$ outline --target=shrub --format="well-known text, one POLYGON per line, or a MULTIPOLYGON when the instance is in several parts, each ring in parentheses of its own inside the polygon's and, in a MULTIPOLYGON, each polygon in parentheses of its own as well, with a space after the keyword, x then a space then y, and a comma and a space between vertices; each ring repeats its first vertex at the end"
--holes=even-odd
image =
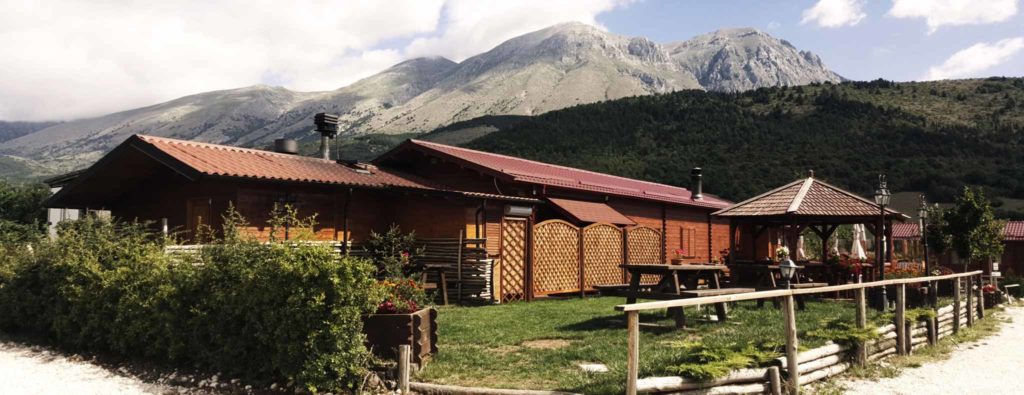
MULTIPOLYGON (((308 389, 355 390, 362 380, 369 355, 363 344, 361 316, 373 312, 383 295, 373 279, 374 267, 369 261, 339 256, 329 246, 305 243, 260 243, 225 230, 226 237, 202 249, 198 256, 169 255, 163 251, 164 237, 148 232, 145 224, 87 219, 61 224, 57 241, 41 243, 34 253, 20 252, 9 254, 10 246, 0 246, 5 254, 0 259, 0 328, 36 332, 72 348, 148 357, 228 373, 261 382, 290 380, 308 389)), ((241 218, 229 212, 225 224, 236 224, 241 218)))
POLYGON ((864 328, 859 328, 854 324, 838 318, 829 318, 821 321, 814 329, 808 330, 805 334, 806 337, 833 341, 836 343, 851 347, 864 342, 878 338, 878 334, 875 326, 869 324, 864 328))
POLYGON ((677 342, 669 345, 673 348, 682 351, 682 356, 679 360, 679 365, 669 367, 668 371, 690 378, 701 381, 710 381, 724 376, 735 369, 760 366, 769 363, 780 355, 779 351, 782 347, 777 344, 764 344, 757 346, 750 344, 743 345, 735 344, 716 346, 693 342, 677 342))
POLYGON ((377 307, 377 314, 405 314, 415 312, 427 304, 427 297, 423 288, 414 280, 408 279, 394 281, 390 280, 384 280, 379 283, 384 295, 382 301, 377 307))
POLYGON ((415 248, 415 233, 404 234, 399 226, 392 224, 387 232, 383 233, 371 232, 366 247, 368 252, 377 268, 377 279, 400 279, 420 273, 424 269, 415 262, 414 257, 420 253, 415 248))

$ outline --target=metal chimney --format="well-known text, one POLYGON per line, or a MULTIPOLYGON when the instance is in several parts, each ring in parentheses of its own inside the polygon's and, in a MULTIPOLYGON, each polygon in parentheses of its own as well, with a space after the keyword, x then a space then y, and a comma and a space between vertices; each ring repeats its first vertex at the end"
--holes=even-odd
POLYGON ((696 167, 691 170, 691 177, 692 199, 695 200, 699 200, 703 198, 702 193, 702 170, 700 167, 696 167))
POLYGON ((330 159, 329 143, 330 139, 334 138, 338 131, 338 116, 333 114, 317 113, 314 118, 315 130, 321 134, 321 144, 320 151, 322 159, 330 159))
POLYGON ((282 153, 286 154, 295 155, 298 153, 298 144, 296 140, 292 139, 283 138, 279 138, 274 140, 274 151, 278 153, 282 153))

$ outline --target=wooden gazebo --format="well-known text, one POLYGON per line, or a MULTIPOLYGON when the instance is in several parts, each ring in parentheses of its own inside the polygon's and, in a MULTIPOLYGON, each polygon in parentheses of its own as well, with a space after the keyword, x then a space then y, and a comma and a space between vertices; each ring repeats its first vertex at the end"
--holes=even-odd
MULTIPOLYGON (((884 234, 892 241, 892 222, 906 220, 906 216, 894 210, 886 209, 883 222, 880 207, 873 202, 843 189, 818 180, 812 176, 798 180, 716 212, 712 216, 729 219, 729 264, 735 264, 738 257, 737 244, 737 230, 741 228, 744 233, 743 241, 752 240, 753 254, 757 253, 758 240, 766 230, 774 229, 785 239, 788 246, 796 246, 799 235, 808 229, 817 234, 822 241, 823 261, 829 252, 828 242, 839 225, 848 224, 863 224, 875 236, 876 246, 882 244, 879 228, 884 224, 884 234)), ((886 262, 891 261, 891 249, 887 249, 886 262)), ((769 243, 768 252, 773 249, 769 243)), ((751 260, 758 259, 752 255, 751 260)))

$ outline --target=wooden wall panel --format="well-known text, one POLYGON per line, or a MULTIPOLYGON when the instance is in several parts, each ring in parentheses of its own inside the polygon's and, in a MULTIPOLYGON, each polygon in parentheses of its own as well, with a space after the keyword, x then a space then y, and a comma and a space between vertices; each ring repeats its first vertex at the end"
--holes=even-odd
POLYGON ((1005 274, 1003 275, 1010 274, 1020 275, 1024 274, 1024 241, 1009 241, 1005 243, 1004 252, 1000 264, 1000 270, 1005 274))

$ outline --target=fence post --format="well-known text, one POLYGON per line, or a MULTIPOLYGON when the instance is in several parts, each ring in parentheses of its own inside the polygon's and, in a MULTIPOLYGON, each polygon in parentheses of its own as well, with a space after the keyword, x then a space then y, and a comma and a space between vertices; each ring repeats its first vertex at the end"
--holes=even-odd
POLYGON ((938 329, 937 322, 937 316, 929 318, 927 322, 928 344, 933 346, 937 343, 938 339, 938 335, 937 330, 938 329))
POLYGON ((954 312, 953 317, 953 332, 954 334, 958 333, 961 325, 960 315, 961 303, 960 297, 961 295, 961 283, 960 278, 955 278, 953 281, 954 288, 953 286, 953 308, 954 312))
MULTIPOLYGON (((864 329, 866 326, 866 299, 865 288, 858 288, 856 291, 856 324, 858 329, 864 329)), ((868 346, 866 342, 861 342, 858 344, 857 355, 857 362, 862 365, 867 362, 868 350, 868 346)))
POLYGON ((977 312, 979 320, 984 318, 984 293, 983 289, 984 285, 980 275, 979 274, 978 289, 978 299, 977 297, 978 304, 978 308, 977 312))
POLYGON ((964 277, 966 281, 967 303, 966 313, 967 321, 967 326, 973 326, 974 322, 974 304, 973 276, 964 277))
POLYGON ((638 311, 627 311, 627 318, 628 342, 627 371, 626 395, 637 395, 638 370, 639 362, 639 322, 638 311))
POLYGON ((781 395, 781 379, 778 366, 773 366, 768 368, 768 375, 770 387, 770 393, 773 395, 781 395))
POLYGON ((409 394, 410 369, 411 345, 399 345, 398 360, 398 375, 399 389, 401 394, 409 394))
POLYGON ((901 355, 906 354, 907 346, 906 348, 907 339, 905 315, 905 284, 898 284, 896 287, 896 305, 894 322, 896 330, 897 352, 901 355))
POLYGON ((784 315, 784 320, 786 339, 786 345, 785 349, 787 365, 786 364, 789 392, 791 394, 799 394, 800 390, 799 366, 798 355, 798 343, 794 304, 794 298, 791 294, 784 297, 782 307, 784 315))
POLYGON ((457 277, 458 281, 457 286, 457 303, 461 304, 462 300, 463 290, 463 258, 462 258, 465 241, 464 234, 465 236, 465 229, 459 231, 459 241, 457 253, 457 277))

